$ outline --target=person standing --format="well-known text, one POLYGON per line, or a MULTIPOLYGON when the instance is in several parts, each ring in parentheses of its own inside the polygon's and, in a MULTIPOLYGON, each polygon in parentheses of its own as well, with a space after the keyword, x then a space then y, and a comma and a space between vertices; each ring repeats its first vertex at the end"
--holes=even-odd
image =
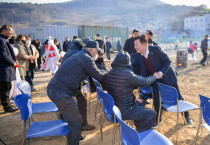
POLYGON ((192 54, 192 60, 194 60, 194 55, 195 49, 198 54, 197 47, 197 45, 199 44, 195 43, 193 45, 192 43, 188 49, 188 53, 192 54))
MULTIPOLYGON (((174 67, 171 65, 171 61, 166 53, 158 46, 148 46, 147 40, 145 35, 141 35, 141 36, 136 37, 134 41, 135 45, 136 53, 134 61, 132 65, 133 67, 134 73, 138 75, 145 76, 143 77, 149 76, 155 73, 157 73, 159 76, 157 81, 164 84, 174 87, 177 90, 178 94, 178 99, 180 100, 184 100, 183 96, 181 94, 177 81, 177 72, 176 72, 174 67)), ((159 92, 158 87, 156 83, 154 83, 153 85, 152 83, 153 91, 153 104, 156 112, 159 114, 159 92)), ((184 112, 185 119, 188 124, 192 124, 192 122, 189 116, 189 112, 184 112)), ((160 118, 159 122, 163 121, 162 120, 162 112, 160 112, 160 118)), ((157 123, 158 121, 156 117, 157 123)))
POLYGON ((68 46, 69 46, 71 42, 68 37, 65 37, 65 41, 63 43, 63 51, 66 52, 68 51, 68 46))
POLYGON ((12 37, 13 33, 13 29, 11 25, 4 25, 1 27, 0 42, 0 96, 2 105, 5 112, 5 113, 10 112, 14 112, 18 110, 19 109, 16 109, 12 108, 9 100, 9 96, 11 88, 11 82, 15 80, 16 80, 16 66, 19 65, 18 62, 15 57, 13 49, 10 44, 9 45, 8 39, 12 37))
POLYGON ((47 92, 49 97, 57 106, 62 115, 64 120, 68 123, 70 130, 71 130, 67 137, 67 139, 68 145, 79 145, 79 140, 81 135, 81 131, 83 120, 81 115, 79 112, 77 104, 74 99, 74 95, 75 97, 79 92, 80 94, 80 86, 81 82, 85 80, 88 76, 92 76, 100 82, 106 79, 106 72, 102 72, 96 67, 94 58, 97 54, 100 49, 97 42, 93 41, 88 41, 86 44, 86 48, 84 48, 79 52, 72 56, 64 62, 61 65, 59 69, 52 79, 50 81, 47 88, 47 92))
POLYGON ((30 59, 29 62, 27 66, 26 67, 26 75, 25 79, 30 85, 32 93, 33 92, 37 91, 36 90, 34 87, 33 81, 35 68, 37 68, 38 67, 37 60, 39 58, 39 54, 36 48, 31 43, 31 39, 30 37, 26 37, 26 39, 25 48, 29 56, 33 56, 34 57, 31 61, 30 59))
POLYGON ((131 64, 133 62, 134 56, 136 52, 136 51, 134 47, 134 38, 138 36, 139 34, 139 30, 138 29, 134 29, 132 35, 132 37, 126 40, 126 41, 123 48, 124 51, 128 52, 131 57, 131 64))
POLYGON ((106 53, 108 60, 112 60, 111 59, 110 53, 112 46, 111 42, 110 42, 108 37, 104 38, 106 39, 106 46, 105 44, 106 48, 106 53))
POLYGON ((174 41, 175 49, 176 50, 180 49, 179 48, 180 43, 178 39, 176 39, 175 43, 174 41))
POLYGON ((18 54, 17 59, 20 65, 19 67, 20 77, 21 75, 21 80, 25 79, 27 69, 26 71, 26 69, 29 64, 29 60, 33 60, 35 58, 31 55, 28 55, 28 53, 24 46, 25 42, 26 42, 26 38, 25 35, 19 34, 16 39, 16 41, 14 45, 13 46, 18 49, 19 53, 18 54))
POLYGON ((42 45, 40 40, 36 39, 31 42, 36 48, 39 54, 39 58, 37 60, 38 68, 37 69, 38 71, 41 67, 41 63, 42 49, 42 45))
POLYGON ((205 35, 205 39, 203 40, 202 40, 201 44, 201 48, 203 56, 202 61, 201 59, 200 64, 204 65, 203 66, 207 65, 207 60, 208 52, 207 54, 208 46, 208 35, 205 35))
POLYGON ((53 75, 55 74, 58 69, 58 61, 60 58, 60 56, 57 49, 56 44, 55 46, 54 41, 52 37, 48 37, 47 40, 45 47, 46 53, 45 51, 46 57, 46 59, 44 64, 41 69, 41 70, 45 70, 46 71, 50 69, 50 71, 52 74, 53 75))
POLYGON ((122 49, 122 48, 120 40, 118 40, 116 47, 119 53, 122 49))
POLYGON ((154 46, 159 44, 157 43, 156 42, 152 40, 153 34, 154 33, 150 30, 147 30, 145 34, 146 37, 148 41, 148 45, 150 46, 154 46))

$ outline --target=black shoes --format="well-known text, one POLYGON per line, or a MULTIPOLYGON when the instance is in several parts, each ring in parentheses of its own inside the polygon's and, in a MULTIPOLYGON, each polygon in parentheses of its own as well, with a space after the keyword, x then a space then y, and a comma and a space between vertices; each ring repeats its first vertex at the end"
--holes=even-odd
POLYGON ((8 113, 11 112, 9 113, 17 111, 19 109, 17 109, 10 107, 6 109, 4 109, 5 111, 5 113, 8 113))
POLYGON ((79 142, 81 143, 82 142, 85 140, 86 136, 80 136, 79 142))
POLYGON ((31 92, 36 92, 37 91, 34 87, 33 89, 32 87, 31 92))
POLYGON ((186 122, 188 125, 192 125, 192 121, 190 117, 185 117, 186 121, 186 122))

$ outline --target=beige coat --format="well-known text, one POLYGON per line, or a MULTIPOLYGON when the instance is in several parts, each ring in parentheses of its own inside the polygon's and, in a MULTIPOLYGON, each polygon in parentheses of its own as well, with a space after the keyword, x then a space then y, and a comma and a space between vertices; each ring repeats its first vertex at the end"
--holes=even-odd
MULTIPOLYGON (((32 51, 33 55, 34 56, 37 58, 33 61, 35 61, 35 68, 39 68, 38 67, 37 59, 39 58, 39 53, 35 47, 35 46, 31 44, 32 48, 33 53, 32 51)), ((29 69, 29 64, 27 67, 27 72, 29 69)))
MULTIPOLYGON (((25 47, 23 43, 21 42, 17 42, 19 41, 15 42, 14 47, 16 47, 19 51, 17 58, 18 61, 20 65, 19 69, 20 73, 20 77, 21 75, 24 79, 26 75, 26 71, 29 71, 29 56, 28 52, 25 47)), ((35 47, 32 45, 33 56, 34 56, 37 58, 33 61, 35 61, 35 68, 37 68, 38 67, 37 62, 38 57, 39 59, 39 54, 35 47)))
POLYGON ((19 51, 18 55, 17 56, 17 61, 18 61, 20 66, 19 68, 20 76, 23 78, 25 78, 26 74, 26 66, 30 64, 29 63, 28 60, 29 56, 25 48, 23 43, 19 41, 16 41, 14 45, 14 47, 16 47, 19 51))

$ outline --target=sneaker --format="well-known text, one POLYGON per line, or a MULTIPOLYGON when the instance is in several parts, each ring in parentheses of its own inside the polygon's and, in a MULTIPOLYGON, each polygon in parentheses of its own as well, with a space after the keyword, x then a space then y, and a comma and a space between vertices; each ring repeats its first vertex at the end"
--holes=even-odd
POLYGON ((186 121, 186 122, 188 125, 192 125, 192 121, 190 117, 185 117, 186 121))
POLYGON ((152 129, 156 129, 158 127, 158 123, 155 121, 154 125, 153 123, 152 129))
POLYGON ((82 131, 86 131, 84 130, 88 131, 96 129, 95 128, 95 126, 93 125, 88 124, 83 126, 82 127, 82 131))
POLYGON ((81 143, 82 142, 85 140, 86 136, 80 136, 79 142, 81 143))
POLYGON ((15 108, 17 109, 10 107, 6 109, 5 108, 5 113, 14 112, 18 110, 19 109, 15 108))

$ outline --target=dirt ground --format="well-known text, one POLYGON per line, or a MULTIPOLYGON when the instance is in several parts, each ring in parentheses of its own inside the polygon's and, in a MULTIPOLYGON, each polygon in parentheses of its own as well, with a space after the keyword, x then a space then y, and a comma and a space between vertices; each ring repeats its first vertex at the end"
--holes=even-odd
MULTIPOLYGON (((197 56, 197 60, 188 60, 188 68, 178 71, 178 83, 185 100, 198 105, 200 104, 199 94, 201 94, 210 97, 210 88, 209 90, 210 82, 210 65, 204 67, 199 64, 199 61, 201 57, 201 52, 199 52, 199 56, 197 56)), ((4 113, 1 104, 0 106, 0 139, 4 141, 8 145, 20 145, 22 140, 22 127, 21 120, 20 111, 13 113, 4 113)), ((104 122, 104 128, 103 130, 104 138, 102 142, 100 138, 99 123, 99 113, 95 122, 94 116, 96 100, 95 97, 95 93, 91 95, 90 110, 90 115, 88 112, 88 120, 90 124, 94 124, 97 128, 95 130, 82 132, 82 135, 86 135, 86 139, 80 145, 110 145, 112 142, 113 124, 107 121, 104 122)), ((199 118, 199 110, 190 111, 190 116, 193 121, 192 125, 185 125, 182 116, 179 121, 180 123, 178 128, 179 138, 178 144, 183 145, 191 145, 196 135, 199 118)), ((46 102, 51 100, 47 97, 46 88, 48 83, 52 76, 49 72, 36 72, 34 81, 35 87, 38 91, 32 94, 32 99, 33 103, 46 102)), ((163 122, 163 123, 159 128, 159 132, 160 132, 172 141, 174 141, 176 136, 175 132, 176 116, 175 114, 163 122)), ((64 141, 62 137, 47 137, 43 138, 37 138, 31 140, 31 145, 57 145, 64 144, 64 141)), ((34 121, 38 121, 51 120, 56 119, 56 113, 46 113, 44 114, 35 114, 33 117, 34 121)), ((200 145, 210 145, 210 135, 204 128, 203 133, 199 138, 198 143, 200 145)), ((119 124, 117 127, 116 139, 115 144, 119 144, 119 124)), ((169 113, 165 111, 163 113, 163 118, 164 120, 169 113)), ((175 65, 175 56, 170 56, 175 65)), ((151 108, 151 105, 146 106, 151 108)))

